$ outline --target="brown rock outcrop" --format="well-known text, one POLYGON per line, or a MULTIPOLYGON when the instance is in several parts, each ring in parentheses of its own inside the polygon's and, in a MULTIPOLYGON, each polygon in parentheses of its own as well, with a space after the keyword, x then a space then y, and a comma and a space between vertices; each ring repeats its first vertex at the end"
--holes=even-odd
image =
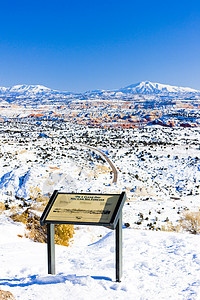
POLYGON ((15 299, 12 293, 8 291, 0 290, 0 300, 15 300, 15 299))

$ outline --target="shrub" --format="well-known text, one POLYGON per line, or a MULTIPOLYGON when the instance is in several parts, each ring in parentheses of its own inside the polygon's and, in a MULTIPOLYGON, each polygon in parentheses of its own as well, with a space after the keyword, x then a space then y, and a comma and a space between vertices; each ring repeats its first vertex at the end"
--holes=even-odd
POLYGON ((16 222, 20 222, 24 224, 28 223, 27 222, 29 208, 27 209, 22 213, 20 215, 19 213, 15 213, 10 216, 12 220, 16 222))
POLYGON ((181 226, 184 230, 189 232, 193 234, 199 234, 200 232, 200 212, 188 212, 187 214, 186 212, 180 220, 180 224, 181 226))
MULTIPOLYGON (((26 226, 27 232, 25 236, 36 242, 46 243, 47 241, 47 226, 42 226, 41 227, 39 219, 40 220, 39 216, 38 216, 28 208, 21 214, 17 213, 11 215, 11 218, 15 221, 24 223, 26 226)), ((61 225, 55 225, 55 243, 59 245, 68 246, 69 246, 71 240, 75 232, 74 231, 74 227, 75 226, 71 225, 59 224, 61 225)))
POLYGON ((42 203, 46 205, 49 199, 49 197, 44 195, 42 195, 41 191, 37 186, 35 187, 30 187, 30 194, 29 196, 31 200, 35 200, 37 202, 44 202, 42 203))
POLYGON ((29 210, 26 222, 26 229, 28 230, 25 236, 36 242, 46 243, 47 241, 47 230, 46 226, 41 226, 39 221, 39 217, 33 213, 29 210))
POLYGON ((2 202, 0 202, 0 212, 4 211, 5 209, 5 204, 2 202))
POLYGON ((37 186, 33 186, 35 187, 30 187, 30 197, 31 199, 35 199, 38 198, 39 195, 40 197, 41 191, 37 186))
POLYGON ((74 227, 73 225, 61 224, 59 225, 55 225, 55 243, 59 245, 68 246, 69 246, 70 240, 72 239, 75 232, 74 231, 74 227))

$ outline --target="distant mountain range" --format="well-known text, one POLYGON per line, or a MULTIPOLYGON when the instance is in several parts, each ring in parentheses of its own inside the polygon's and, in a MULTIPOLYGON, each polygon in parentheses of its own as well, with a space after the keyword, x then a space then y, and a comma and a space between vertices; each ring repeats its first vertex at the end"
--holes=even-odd
POLYGON ((180 87, 157 83, 153 83, 149 81, 144 81, 139 83, 135 84, 122 88, 114 90, 102 90, 88 91, 84 93, 80 93, 64 92, 56 90, 51 89, 41 85, 16 85, 12 87, 0 87, 0 94, 1 98, 7 98, 6 100, 11 102, 17 99, 30 98, 28 99, 47 100, 53 102, 53 98, 66 100, 81 99, 112 99, 116 98, 120 99, 128 99, 133 97, 136 95, 163 96, 167 96, 171 98, 179 96, 183 97, 192 96, 200 96, 200 91, 187 87, 180 87))
POLYGON ((163 84, 157 83, 153 83, 149 81, 142 81, 144 82, 137 83, 121 89, 120 91, 124 93, 143 94, 159 94, 182 93, 200 93, 200 91, 187 87, 180 87, 163 84))

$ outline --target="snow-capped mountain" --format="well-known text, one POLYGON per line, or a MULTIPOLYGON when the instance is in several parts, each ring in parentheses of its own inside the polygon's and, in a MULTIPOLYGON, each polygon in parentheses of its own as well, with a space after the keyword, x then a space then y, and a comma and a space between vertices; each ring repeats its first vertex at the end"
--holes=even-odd
POLYGON ((20 95, 25 96, 32 96, 52 94, 52 95, 65 94, 70 94, 65 92, 59 92, 61 91, 51 89, 46 87, 42 85, 14 85, 16 86, 6 88, 4 87, 0 87, 0 95, 11 96, 16 96, 20 95))
POLYGON ((153 83, 149 81, 142 81, 142 82, 128 86, 119 90, 120 91, 123 93, 138 94, 173 94, 171 93, 179 94, 196 93, 200 93, 200 91, 187 87, 182 87, 174 86, 163 84, 157 83, 153 83))
POLYGON ((14 86, 9 89, 9 93, 28 94, 27 93, 29 94, 31 93, 35 94, 48 93, 52 91, 51 89, 41 85, 16 85, 14 86))
POLYGON ((143 81, 136 84, 133 84, 129 86, 122 88, 114 90, 99 90, 91 91, 84 93, 84 96, 88 98, 90 97, 93 98, 105 99, 120 98, 124 99, 127 98, 134 97, 134 95, 152 95, 158 96, 160 95, 169 96, 172 98, 178 96, 183 96, 183 97, 188 95, 191 96, 200 95, 200 91, 187 87, 180 87, 157 83, 153 83, 149 81, 143 81))

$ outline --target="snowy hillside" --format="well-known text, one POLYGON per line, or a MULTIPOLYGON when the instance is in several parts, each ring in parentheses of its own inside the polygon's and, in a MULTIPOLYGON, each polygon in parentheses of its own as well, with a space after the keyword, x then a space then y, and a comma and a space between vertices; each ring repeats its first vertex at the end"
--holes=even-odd
POLYGON ((74 243, 69 247, 60 246, 56 245, 56 275, 47 275, 47 244, 35 243, 23 237, 24 233, 23 225, 10 222, 3 213, 0 217, 0 245, 1 267, 0 289, 12 292, 16 300, 36 299, 45 300, 90 300, 94 299, 99 300, 121 300, 146 299, 151 300, 174 299, 179 300, 186 299, 195 300, 200 298, 200 282, 199 278, 200 262, 199 237, 193 235, 162 232, 138 231, 131 229, 123 229, 123 275, 121 283, 115 283, 115 263, 114 232, 100 227, 82 227, 76 230, 74 237, 74 243), (99 237, 95 243, 90 242, 91 236, 95 234, 106 236, 103 238, 99 237))

